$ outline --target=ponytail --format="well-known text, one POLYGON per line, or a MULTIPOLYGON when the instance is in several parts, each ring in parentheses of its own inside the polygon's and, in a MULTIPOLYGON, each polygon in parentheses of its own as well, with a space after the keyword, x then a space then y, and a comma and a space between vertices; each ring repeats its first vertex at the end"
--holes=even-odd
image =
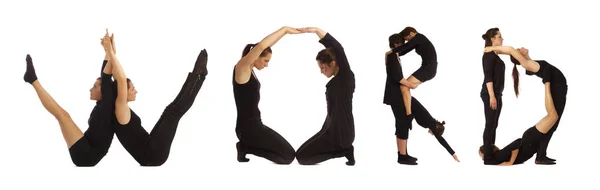
POLYGON ((517 64, 514 64, 513 70, 512 71, 512 75, 514 83, 514 90, 517 97, 519 96, 519 73, 517 69, 517 64))
POLYGON ((250 51, 251 49, 255 47, 256 44, 246 44, 248 45, 244 48, 242 57, 246 56, 250 51))

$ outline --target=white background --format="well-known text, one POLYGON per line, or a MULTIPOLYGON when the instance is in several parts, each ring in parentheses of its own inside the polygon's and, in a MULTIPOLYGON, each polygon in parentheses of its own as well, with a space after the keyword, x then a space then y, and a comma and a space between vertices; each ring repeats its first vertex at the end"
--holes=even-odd
MULTIPOLYGON (((366 1, 362 2, 338 1, 201 1, 127 2, 105 0, 98 1, 3 1, 0 5, 1 29, 0 55, 2 90, 1 107, 3 125, 0 134, 2 189, 17 189, 33 187, 57 187, 67 189, 145 188, 196 187, 200 189, 227 189, 234 187, 253 189, 368 188, 464 187, 497 188, 507 186, 555 187, 559 184, 583 187, 591 185, 592 176, 583 174, 597 167, 597 93, 595 81, 598 61, 592 57, 598 43, 595 20, 598 16, 590 1, 548 2, 541 3, 510 1, 366 1), (344 158, 331 160, 316 166, 301 166, 295 161, 289 166, 275 165, 264 159, 252 156, 249 163, 236 162, 235 109, 232 88, 232 71, 246 44, 255 43, 284 25, 295 27, 316 26, 328 31, 343 44, 356 78, 356 90, 354 99, 356 167, 346 167, 344 158), (191 110, 182 118, 167 163, 160 167, 140 167, 115 138, 107 156, 95 168, 78 168, 73 166, 57 122, 41 105, 32 87, 23 81, 26 54, 32 54, 39 80, 60 105, 68 111, 82 130, 87 129, 87 119, 95 102, 89 100, 89 89, 99 74, 104 52, 99 42, 106 28, 115 33, 118 57, 139 91, 136 101, 129 104, 142 119, 143 126, 150 132, 166 105, 174 99, 201 49, 206 48, 209 55, 209 74, 191 110), (490 27, 499 27, 507 45, 529 48, 532 59, 544 59, 564 72, 569 83, 569 93, 565 113, 548 149, 548 156, 558 159, 556 166, 537 166, 531 160, 523 165, 502 168, 483 165, 476 151, 481 144, 484 125, 483 105, 479 95, 483 78, 481 60, 484 42, 481 36, 490 27), (435 138, 416 125, 410 134, 409 153, 419 159, 419 165, 414 167, 397 164, 393 113, 382 103, 385 80, 384 52, 388 51, 388 36, 401 30, 406 26, 412 26, 429 38, 437 48, 439 65, 437 77, 412 92, 436 118, 447 121, 445 137, 462 161, 457 164, 435 138)), ((287 35, 272 48, 274 52, 269 67, 256 73, 262 84, 260 109, 265 123, 286 138, 295 149, 320 129, 326 116, 325 87, 328 79, 320 74, 315 59, 316 53, 323 48, 315 34, 287 35)), ((525 75, 521 67, 521 96, 517 99, 512 91, 511 64, 508 56, 501 56, 506 64, 506 85, 503 108, 497 133, 497 144, 503 146, 522 135, 523 131, 532 126, 545 114, 541 79, 525 75)), ((405 75, 410 75, 420 64, 420 57, 413 51, 402 58, 405 75)))

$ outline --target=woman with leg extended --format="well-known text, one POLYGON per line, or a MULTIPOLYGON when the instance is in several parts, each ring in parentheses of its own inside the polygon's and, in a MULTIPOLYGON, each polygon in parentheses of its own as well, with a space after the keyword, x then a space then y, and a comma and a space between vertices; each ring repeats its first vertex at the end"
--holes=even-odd
POLYGON ((421 67, 414 72, 408 79, 408 83, 413 83, 407 86, 403 85, 401 87, 404 102, 406 102, 405 109, 408 119, 409 128, 411 128, 412 122, 414 118, 412 114, 410 100, 412 96, 409 89, 415 89, 422 83, 426 82, 434 78, 437 72, 437 54, 434 46, 425 35, 417 32, 415 28, 411 27, 405 27, 399 34, 403 40, 408 41, 392 49, 392 53, 396 53, 400 56, 403 56, 413 50, 422 57, 422 62, 421 67))
POLYGON ((286 139, 270 128, 262 123, 260 111, 258 107, 260 99, 260 83, 253 70, 254 68, 261 70, 268 66, 272 53, 271 47, 279 41, 285 34, 300 34, 299 30, 289 27, 283 27, 267 36, 260 43, 247 45, 243 52, 242 58, 239 60, 234 69, 232 83, 237 112, 237 118, 235 131, 239 140, 236 144, 237 152, 237 159, 240 163, 249 161, 245 154, 252 154, 269 160, 277 164, 290 164, 294 159, 294 149, 286 139))
POLYGON ((541 143, 546 137, 548 132, 552 129, 559 117, 554 105, 551 87, 551 82, 545 81, 545 104, 547 115, 538 122, 535 126, 531 127, 524 132, 521 138, 517 139, 502 149, 495 148, 491 156, 486 156, 483 150, 485 146, 480 146, 479 153, 480 155, 486 165, 499 165, 506 166, 524 163, 536 154, 541 143))
MULTIPOLYGON (((396 139, 398 150, 398 163, 409 165, 417 165, 417 158, 408 155, 407 150, 407 142, 409 131, 409 126, 407 123, 407 117, 403 108, 404 102, 401 90, 399 89, 401 85, 411 85, 410 83, 406 84, 406 80, 403 76, 402 68, 400 62, 399 57, 393 53, 389 52, 386 55, 386 70, 387 76, 385 93, 384 98, 384 104, 390 105, 396 119, 396 139)), ((429 133, 435 136, 438 141, 453 157, 458 162, 459 162, 458 158, 453 150, 442 136, 445 129, 444 124, 446 122, 440 122, 434 119, 419 101, 415 98, 411 96, 412 106, 412 110, 415 115, 415 119, 419 125, 429 129, 429 133)), ((390 48, 393 48, 404 41, 398 40, 399 36, 395 34, 389 37, 390 48)))
POLYGON ((201 51, 196 61, 193 71, 189 73, 185 82, 181 90, 175 100, 167 106, 157 123, 149 134, 141 125, 141 120, 128 106, 128 101, 134 101, 137 92, 132 83, 126 76, 119 61, 112 50, 106 47, 111 47, 111 42, 105 39, 103 44, 109 53, 110 59, 113 64, 113 69, 114 77, 117 88, 117 93, 114 112, 117 122, 114 127, 116 136, 124 147, 134 158, 141 166, 159 166, 165 163, 168 158, 171 146, 180 120, 183 116, 191 107, 204 81, 207 74, 207 53, 205 49, 201 51))
MULTIPOLYGON (((535 162, 538 164, 550 165, 555 164, 555 160, 547 157, 547 153, 546 153, 549 141, 557 128, 565 108, 568 88, 566 77, 564 75, 559 69, 544 60, 532 60, 529 56, 528 49, 524 48, 515 49, 509 46, 501 46, 503 47, 486 48, 486 51, 498 51, 504 54, 511 54, 511 60, 515 65, 521 65, 526 71, 526 75, 535 75, 542 79, 542 83, 550 82, 551 86, 550 86, 553 99, 553 103, 556 109, 558 116, 558 118, 553 127, 549 130, 547 135, 545 135, 539 147, 539 151, 537 153, 535 162)), ((514 83, 516 87, 519 83, 514 83)), ((518 72, 516 76, 518 77, 518 72)))
POLYGON ((321 50, 318 54, 316 58, 322 74, 329 78, 335 76, 326 84, 327 116, 321 130, 305 142, 301 146, 296 153, 296 157, 299 163, 303 165, 313 165, 334 158, 345 157, 349 160, 345 163, 350 166, 355 164, 353 143, 355 136, 355 130, 352 106, 353 95, 355 88, 355 78, 348 61, 343 47, 331 34, 324 31, 319 28, 311 27, 301 28, 301 32, 316 33, 320 39, 319 42, 324 45, 326 49, 321 50))
MULTIPOLYGON (((106 55, 103 62, 101 76, 90 90, 90 99, 96 101, 96 104, 90 115, 88 122, 89 128, 83 133, 70 116, 70 114, 61 107, 42 86, 37 77, 31 56, 28 54, 26 58, 27 68, 24 77, 25 82, 30 83, 34 88, 44 108, 58 120, 63 136, 67 144, 72 161, 77 166, 95 166, 107 153, 112 142, 114 133, 112 125, 114 120, 114 107, 115 97, 112 79, 112 68, 110 59, 106 55)), ((110 40, 113 39, 111 35, 110 40)))
MULTIPOLYGON (((486 155, 490 155, 492 148, 495 144, 496 134, 499 119, 503 104, 502 97, 505 80, 505 65, 496 52, 487 52, 483 54, 482 61, 484 79, 480 95, 483 102, 485 119, 486 120, 483 135, 483 143, 486 155)), ((492 28, 485 31, 487 32, 481 36, 485 41, 485 47, 494 46, 501 46, 503 41, 499 28, 492 28)), ((515 67, 513 70, 513 78, 516 71, 518 72, 515 67)), ((518 78, 515 78, 514 82, 518 82, 518 78)), ((518 92, 516 88, 514 92, 518 92)))

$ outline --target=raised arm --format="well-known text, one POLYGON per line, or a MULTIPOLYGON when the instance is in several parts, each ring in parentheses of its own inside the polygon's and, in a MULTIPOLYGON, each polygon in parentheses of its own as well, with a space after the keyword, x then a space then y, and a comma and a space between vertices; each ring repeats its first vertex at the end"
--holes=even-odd
POLYGON ((421 34, 417 34, 417 35, 407 42, 406 43, 395 48, 393 50, 394 53, 398 53, 401 57, 402 56, 408 53, 416 48, 416 46, 424 41, 423 35, 421 34))
POLYGON ((115 115, 119 124, 124 125, 129 123, 131 117, 131 113, 129 107, 127 103, 128 92, 127 83, 127 78, 123 70, 119 61, 116 56, 114 51, 112 48, 112 44, 109 37, 105 36, 103 39, 103 45, 105 49, 109 55, 110 62, 113 68, 113 76, 117 85, 117 95, 115 103, 115 115))
POLYGON ((319 43, 321 43, 326 48, 331 48, 333 51, 335 55, 335 60, 340 71, 350 71, 350 66, 346 56, 345 51, 342 45, 329 33, 317 27, 306 27, 306 28, 299 29, 304 32, 313 33, 317 34, 319 38, 319 43))
POLYGON ((257 59, 258 59, 260 55, 265 49, 274 45, 285 35, 288 34, 297 34, 301 32, 297 29, 285 26, 267 36, 257 44, 256 45, 250 52, 241 59, 240 59, 236 65, 236 68, 241 67, 246 68, 250 68, 249 66, 257 59))
MULTIPOLYGON (((113 88, 112 73, 112 64, 110 60, 108 52, 105 51, 105 59, 103 62, 101 74, 101 92, 102 98, 101 105, 105 107, 114 107, 115 105, 115 97, 113 88)), ((112 42, 115 36, 111 36, 110 38, 112 42)), ((114 47, 113 50, 114 52, 114 47)))

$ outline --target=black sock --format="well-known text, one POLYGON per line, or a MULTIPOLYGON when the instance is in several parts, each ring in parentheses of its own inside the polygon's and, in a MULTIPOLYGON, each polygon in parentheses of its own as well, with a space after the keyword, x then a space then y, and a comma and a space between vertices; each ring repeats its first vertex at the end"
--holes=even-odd
POLYGON ((31 56, 28 54, 27 53, 26 61, 26 65, 27 65, 25 74, 24 75, 24 81, 31 84, 37 80, 37 75, 36 77, 35 69, 33 65, 31 56))
POLYGON ((206 49, 203 49, 200 53, 196 61, 193 71, 193 73, 205 76, 208 74, 207 67, 207 54, 206 49))

